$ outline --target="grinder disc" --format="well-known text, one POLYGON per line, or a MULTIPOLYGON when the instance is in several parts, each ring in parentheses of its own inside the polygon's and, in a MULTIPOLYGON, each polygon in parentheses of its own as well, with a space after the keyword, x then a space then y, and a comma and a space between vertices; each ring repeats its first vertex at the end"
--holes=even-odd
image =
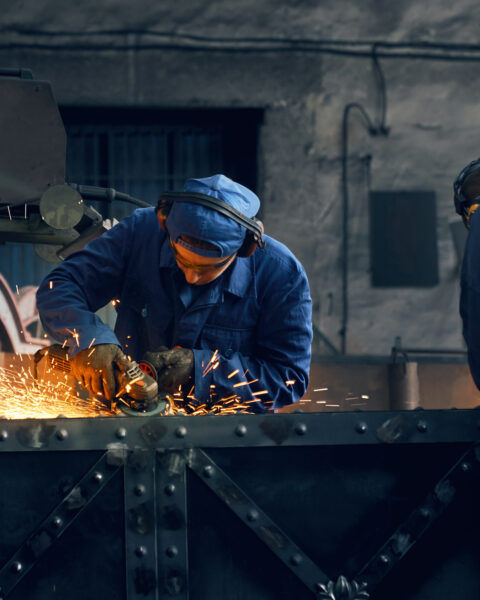
POLYGON ((165 413, 168 403, 168 402, 165 398, 154 403, 153 408, 148 410, 136 410, 126 406, 122 405, 120 408, 121 411, 129 416, 142 417, 147 417, 165 413))

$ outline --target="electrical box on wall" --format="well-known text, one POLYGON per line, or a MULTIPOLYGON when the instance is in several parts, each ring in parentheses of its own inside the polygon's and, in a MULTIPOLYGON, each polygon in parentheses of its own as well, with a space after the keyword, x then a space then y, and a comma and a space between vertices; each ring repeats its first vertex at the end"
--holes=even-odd
POLYGON ((436 224, 436 203, 435 192, 427 190, 411 191, 388 191, 370 191, 370 248, 372 285, 378 287, 429 287, 437 285, 439 281, 436 224))

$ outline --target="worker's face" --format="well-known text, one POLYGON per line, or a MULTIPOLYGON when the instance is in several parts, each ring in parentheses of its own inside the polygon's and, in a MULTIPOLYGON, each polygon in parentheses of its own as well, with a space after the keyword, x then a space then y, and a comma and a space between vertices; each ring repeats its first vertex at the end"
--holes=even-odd
POLYGON ((182 270, 188 283, 196 285, 203 285, 209 283, 219 277, 232 263, 236 257, 236 253, 228 257, 206 257, 195 253, 169 240, 171 244, 178 267, 182 270))

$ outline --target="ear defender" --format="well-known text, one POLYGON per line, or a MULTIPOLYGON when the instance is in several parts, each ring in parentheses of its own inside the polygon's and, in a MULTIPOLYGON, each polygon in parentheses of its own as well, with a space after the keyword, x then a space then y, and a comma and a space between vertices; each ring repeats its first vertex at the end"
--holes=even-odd
POLYGON ((173 203, 162 196, 159 199, 157 207, 157 216, 159 224, 162 229, 166 231, 166 221, 168 217, 172 204, 173 203))
POLYGON ((255 221, 260 231, 260 237, 255 233, 249 230, 247 230, 244 242, 236 254, 241 257, 249 257, 253 255, 256 250, 259 246, 259 239, 261 238, 263 242, 264 225, 260 220, 256 219, 251 219, 255 221))
POLYGON ((265 242, 263 238, 264 230, 264 226, 262 222, 255 218, 249 218, 239 211, 222 200, 204 194, 189 192, 165 192, 160 196, 157 206, 157 217, 161 228, 166 231, 166 221, 172 206, 174 202, 183 202, 200 205, 216 211, 230 218, 247 229, 244 242, 236 254, 241 257, 250 257, 256 250, 258 246, 262 250, 265 246, 265 242))

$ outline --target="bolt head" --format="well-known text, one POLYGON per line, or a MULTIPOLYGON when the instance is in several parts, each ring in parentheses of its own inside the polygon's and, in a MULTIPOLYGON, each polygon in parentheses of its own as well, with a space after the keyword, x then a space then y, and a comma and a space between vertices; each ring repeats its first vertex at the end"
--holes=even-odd
POLYGON ((423 506, 420 510, 420 516, 425 519, 430 518, 431 514, 430 510, 428 508, 424 507, 423 506))
POLYGON ((362 421, 361 421, 357 423, 355 427, 356 432, 360 434, 364 434, 367 431, 368 427, 366 423, 362 421))
POLYGON ((17 561, 14 561, 11 566, 11 570, 12 572, 17 574, 21 572, 23 570, 23 566, 21 562, 17 561))
POLYGON ((417 429, 420 433, 424 433, 427 431, 428 427, 427 423, 425 421, 421 420, 417 422, 417 429))
POLYGON ((379 560, 382 565, 388 565, 390 561, 389 557, 387 555, 383 554, 381 556, 380 554, 379 560))
POLYGON ((137 484, 134 488, 134 494, 138 497, 142 496, 144 495, 146 491, 146 487, 142 484, 137 484))
POLYGON ((61 517, 57 516, 54 516, 52 520, 52 525, 53 525, 55 529, 59 529, 63 524, 63 521, 61 517))
POLYGON ((472 467, 470 463, 465 461, 461 463, 460 467, 463 473, 464 471, 465 473, 470 471, 472 467))
POLYGON ((187 435, 187 431, 186 427, 182 426, 181 426, 176 429, 175 433, 178 438, 183 438, 187 435))
POLYGON ((294 566, 298 566, 302 561, 302 557, 300 554, 296 553, 290 557, 290 563, 294 566))
POLYGON ((241 424, 240 424, 236 427, 235 431, 235 434, 240 437, 242 437, 246 435, 247 433, 247 428, 245 425, 241 424))
POLYGON ((295 427, 295 431, 297 435, 302 436, 306 434, 307 430, 307 426, 303 423, 297 423, 295 427))
POLYGON ((8 431, 4 430, 3 430, 1 431, 0 432, 0 442, 6 441, 8 438, 8 431))
POLYGON ((164 487, 164 492, 167 496, 171 496, 175 493, 176 489, 175 485, 172 483, 168 484, 164 487))
POLYGON ((99 483, 102 482, 103 478, 103 474, 102 473, 97 471, 98 472, 93 473, 92 477, 92 481, 95 483, 99 483))
POLYGON ((135 553, 137 557, 142 558, 147 555, 147 548, 144 546, 140 545, 135 548, 135 553))
POLYGON ((172 545, 172 546, 167 547, 165 553, 169 558, 175 558, 178 554, 178 549, 177 547, 172 545))
POLYGON ((248 521, 252 522, 256 521, 259 517, 259 514, 257 510, 253 509, 249 511, 246 516, 248 521))
POLYGON ((59 429, 56 433, 56 435, 57 439, 61 441, 65 440, 68 436, 68 431, 65 429, 59 429))
POLYGON ((127 435, 127 429, 123 427, 119 427, 116 431, 116 434, 117 438, 122 439, 124 439, 127 435))
POLYGON ((204 467, 202 472, 203 472, 204 477, 209 478, 213 477, 214 473, 215 472, 213 467, 210 465, 208 465, 204 467))

